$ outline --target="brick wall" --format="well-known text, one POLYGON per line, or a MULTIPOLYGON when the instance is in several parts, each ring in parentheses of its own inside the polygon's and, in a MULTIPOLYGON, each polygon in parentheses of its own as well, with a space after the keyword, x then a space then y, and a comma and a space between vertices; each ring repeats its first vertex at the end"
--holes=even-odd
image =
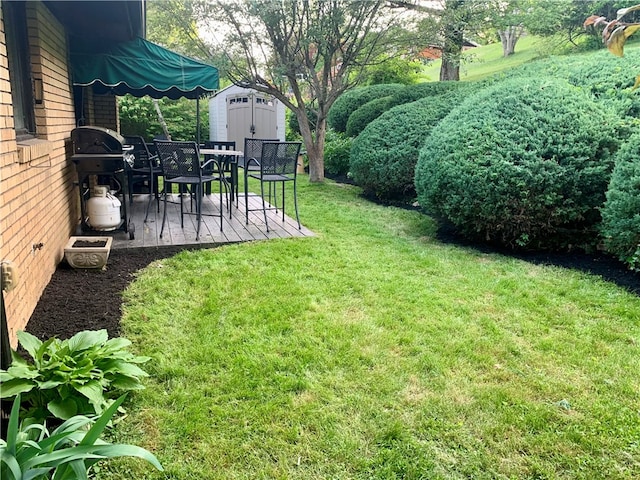
POLYGON ((4 24, 0 21, 0 137, 2 148, 0 152, 0 259, 14 262, 19 274, 18 287, 5 294, 6 313, 13 345, 15 346, 15 331, 24 328, 40 297, 62 257, 64 246, 75 229, 79 218, 77 189, 74 185, 75 170, 67 155, 70 132, 75 126, 72 90, 68 73, 66 36, 62 27, 41 2, 27 2, 27 12, 32 75, 43 80, 43 103, 35 107, 37 138, 17 144, 13 127, 12 109, 4 31, 4 24))
POLYGON ((93 96, 94 110, 94 121, 93 125, 101 126, 116 131, 120 130, 118 129, 119 124, 116 105, 116 97, 110 95, 106 96, 93 96))

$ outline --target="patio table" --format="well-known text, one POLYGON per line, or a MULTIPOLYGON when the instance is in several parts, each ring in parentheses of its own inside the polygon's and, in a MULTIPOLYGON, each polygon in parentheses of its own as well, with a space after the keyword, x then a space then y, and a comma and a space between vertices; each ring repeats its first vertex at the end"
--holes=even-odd
POLYGON ((233 202, 235 189, 237 185, 238 179, 238 165, 237 158, 244 155, 242 151, 234 150, 200 148, 199 150, 201 155, 202 155, 206 158, 211 156, 220 157, 226 156, 235 157, 234 161, 230 161, 231 171, 231 199, 233 202))

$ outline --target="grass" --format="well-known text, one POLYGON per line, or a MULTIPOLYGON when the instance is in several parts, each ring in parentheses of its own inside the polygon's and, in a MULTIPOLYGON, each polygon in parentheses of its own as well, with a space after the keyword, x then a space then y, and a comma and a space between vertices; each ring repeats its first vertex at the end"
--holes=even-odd
MULTIPOLYGON (((488 77, 492 75, 550 55, 561 55, 570 50, 570 46, 559 38, 557 40, 529 35, 521 38, 516 44, 515 53, 504 58, 501 43, 495 43, 470 49, 463 53, 463 60, 460 70, 460 81, 477 81, 488 77)), ((422 74, 423 81, 438 81, 440 72, 441 60, 437 59, 423 69, 422 74)), ((640 48, 640 35, 639 38, 632 37, 625 43, 625 50, 640 48)), ((593 51, 583 51, 572 55, 590 55, 593 51)))
POLYGON ((640 477, 640 417, 638 412, 640 357, 640 299, 611 284, 585 274, 438 243, 432 219, 417 212, 379 206, 362 199, 357 188, 335 184, 313 185, 302 179, 299 192, 302 220, 317 237, 239 244, 182 254, 154 263, 141 272, 125 294, 124 335, 133 341, 138 353, 153 356, 147 388, 133 396, 127 407, 129 414, 116 431, 117 441, 136 443, 154 452, 166 469, 163 474, 135 461, 121 461, 101 467, 99 478, 198 479, 492 479, 496 478, 629 479, 640 477))
MULTIPOLYGON (((479 80, 499 72, 510 69, 531 61, 552 54, 549 50, 549 39, 528 35, 521 38, 516 44, 515 53, 504 58, 501 43, 495 43, 470 49, 463 53, 463 62, 460 69, 460 80, 469 81, 479 80)), ((437 59, 422 70, 423 76, 427 81, 438 81, 440 72, 441 60, 437 59)))

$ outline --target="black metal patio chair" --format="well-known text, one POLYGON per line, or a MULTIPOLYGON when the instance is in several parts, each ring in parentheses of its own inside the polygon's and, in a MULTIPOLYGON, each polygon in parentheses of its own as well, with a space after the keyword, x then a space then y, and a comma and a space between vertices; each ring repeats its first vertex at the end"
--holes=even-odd
MULTIPOLYGON (((202 163, 197 142, 189 142, 154 140, 161 162, 164 183, 178 184, 182 188, 195 189, 195 192, 191 191, 191 199, 195 196, 197 223, 196 240, 199 240, 202 212, 203 186, 208 183, 219 182, 220 186, 220 230, 223 230, 223 198, 222 191, 225 187, 224 176, 221 171, 219 163, 214 157, 202 163)), ((167 198, 171 191, 165 191, 163 220, 160 235, 162 239, 167 213, 167 198)), ((184 228, 184 207, 182 194, 180 197, 181 227, 184 228)))
POLYGON ((154 196, 157 202, 158 213, 159 212, 160 204, 158 188, 158 178, 162 175, 162 171, 157 154, 155 155, 151 153, 142 136, 124 136, 126 144, 133 147, 132 153, 134 157, 134 162, 132 166, 127 166, 126 170, 129 188, 129 201, 131 206, 133 203, 133 196, 134 184, 142 182, 147 182, 150 197, 148 202, 144 221, 147 222, 149 208, 154 196))
MULTIPOLYGON (((267 210, 279 210, 277 203, 277 198, 275 184, 282 183, 282 220, 285 221, 285 182, 293 182, 293 193, 296 217, 298 229, 302 229, 299 218, 297 198, 297 167, 298 157, 301 147, 301 142, 262 142, 260 159, 250 158, 247 167, 257 167, 257 170, 247 168, 247 177, 259 180, 261 190, 262 206, 267 232, 269 228, 267 217, 267 210), (265 199, 265 185, 269 187, 268 198, 271 205, 271 188, 273 185, 273 203, 271 207, 267 207, 265 199)), ((246 210, 246 221, 248 225, 248 212, 257 209, 249 209, 247 201, 246 210)), ((245 201, 247 199, 245 188, 245 201)))
MULTIPOLYGON (((243 170, 244 191, 245 201, 245 210, 248 219, 248 176, 249 172, 259 172, 260 170, 259 164, 262 153, 262 144, 266 142, 278 142, 278 139, 269 139, 245 138, 244 145, 243 156, 238 159, 238 168, 243 170)), ((236 185, 236 198, 238 198, 238 185, 236 185)))

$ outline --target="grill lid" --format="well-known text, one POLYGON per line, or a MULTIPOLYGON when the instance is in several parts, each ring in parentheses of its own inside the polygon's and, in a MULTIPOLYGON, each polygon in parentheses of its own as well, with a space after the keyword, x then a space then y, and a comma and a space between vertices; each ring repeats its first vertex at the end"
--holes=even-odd
POLYGON ((124 144, 126 143, 124 137, 112 130, 103 127, 95 126, 83 126, 72 129, 71 136, 73 144, 73 150, 74 154, 97 154, 122 153, 124 144))

